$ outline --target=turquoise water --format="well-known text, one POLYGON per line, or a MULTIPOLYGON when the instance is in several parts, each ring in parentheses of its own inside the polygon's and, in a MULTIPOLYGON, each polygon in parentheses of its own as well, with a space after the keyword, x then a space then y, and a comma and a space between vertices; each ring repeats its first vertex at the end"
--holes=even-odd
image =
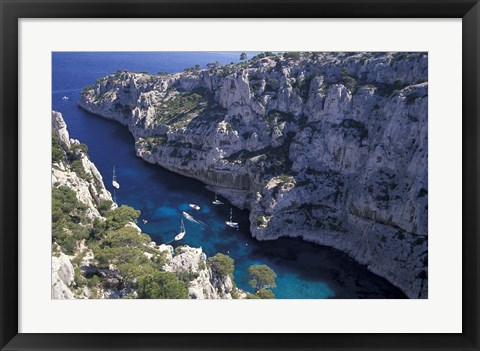
POLYGON ((160 71, 177 72, 197 64, 204 66, 210 62, 230 63, 238 61, 240 53, 54 53, 52 59, 53 81, 52 105, 54 110, 63 112, 71 136, 88 145, 90 157, 102 174, 108 190, 113 191, 111 184, 112 166, 116 167, 117 179, 121 186, 116 192, 117 203, 132 206, 142 211, 141 219, 149 220, 147 224, 137 224, 158 243, 166 243, 172 240, 179 230, 181 211, 187 211, 204 225, 184 220, 187 233, 184 239, 172 246, 184 244, 201 248, 209 256, 221 251, 235 259, 235 279, 238 286, 246 290, 250 289, 244 277, 249 266, 253 264, 268 264, 277 274, 277 287, 273 290, 277 298, 405 298, 403 294, 385 280, 373 274, 341 252, 302 241, 298 239, 284 238, 273 241, 257 241, 252 238, 249 229, 248 212, 234 208, 234 217, 239 223, 239 231, 228 227, 224 223, 228 218, 230 207, 227 200, 219 197, 226 205, 213 205, 214 194, 206 189, 202 183, 167 171, 158 166, 150 165, 135 156, 134 141, 127 128, 115 122, 103 119, 81 110, 76 103, 83 87, 95 82, 97 78, 114 72, 118 69, 155 73, 160 71), (190 208, 189 203, 197 204, 202 208, 198 211, 190 208), (67 96, 70 100, 63 100, 62 96, 67 96))

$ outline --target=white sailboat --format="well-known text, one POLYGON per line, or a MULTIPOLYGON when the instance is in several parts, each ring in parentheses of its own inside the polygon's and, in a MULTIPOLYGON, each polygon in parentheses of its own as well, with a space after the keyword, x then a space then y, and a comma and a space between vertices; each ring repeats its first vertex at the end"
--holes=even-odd
POLYGON ((239 227, 239 226, 237 222, 233 222, 232 219, 232 207, 230 213, 230 217, 229 221, 225 221, 226 225, 230 227, 238 229, 239 227))
POLYGON ((190 207, 196 210, 200 210, 200 206, 199 206, 195 204, 189 204, 190 207))
POLYGON ((194 219, 191 215, 184 211, 182 211, 183 216, 187 219, 191 221, 194 221, 194 219))
POLYGON ((180 232, 175 236, 174 240, 177 241, 181 240, 181 239, 185 236, 186 232, 183 220, 181 220, 180 228, 180 232))
POLYGON ((115 166, 113 166, 113 176, 112 185, 117 189, 121 188, 120 187, 119 183, 116 180, 115 166))
POLYGON ((215 198, 213 202, 211 203, 215 205, 220 205, 224 203, 220 201, 217 199, 217 194, 215 194, 215 198))

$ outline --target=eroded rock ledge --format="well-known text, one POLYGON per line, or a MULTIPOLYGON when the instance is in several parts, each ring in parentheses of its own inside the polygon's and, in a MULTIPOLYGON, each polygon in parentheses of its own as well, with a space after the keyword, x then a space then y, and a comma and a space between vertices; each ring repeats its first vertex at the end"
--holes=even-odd
POLYGON ((212 64, 206 69, 190 69, 180 73, 153 75, 144 73, 120 72, 99 79, 95 84, 84 89, 79 104, 83 108, 102 117, 113 119, 127 126, 135 138, 137 155, 149 162, 160 165, 174 172, 198 179, 211 186, 237 206, 250 209, 251 234, 259 240, 271 240, 283 236, 298 237, 342 250, 377 274, 386 278, 412 298, 427 298, 427 223, 428 205, 427 142, 428 58, 426 53, 289 53, 260 55, 245 63, 222 66, 212 64))

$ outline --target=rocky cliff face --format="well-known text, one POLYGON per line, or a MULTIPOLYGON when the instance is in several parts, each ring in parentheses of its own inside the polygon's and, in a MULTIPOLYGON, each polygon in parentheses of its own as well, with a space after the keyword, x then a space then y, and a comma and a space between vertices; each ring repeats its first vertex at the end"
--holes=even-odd
POLYGON ((381 275, 400 288, 411 298, 427 298, 427 229, 428 207, 427 146, 428 58, 426 53, 288 53, 260 55, 245 63, 222 66, 212 64, 206 69, 192 69, 176 74, 151 75, 143 73, 119 72, 101 79, 84 90, 79 105, 92 113, 118 121, 127 126, 135 137, 137 154, 144 159, 178 173, 201 180, 229 199, 236 206, 250 209, 251 234, 259 240, 269 240, 284 236, 298 237, 342 250, 377 274, 381 275))
MULTIPOLYGON (((59 244, 54 241, 52 249, 52 299, 92 298, 110 298, 135 297, 137 293, 134 284, 122 284, 122 274, 113 266, 108 269, 98 268, 95 263, 95 256, 85 239, 76 241, 73 253, 67 255, 59 244), (101 283, 89 284, 80 286, 79 281, 98 276, 101 283)), ((80 220, 80 225, 90 231, 93 230, 94 221, 106 222, 106 218, 101 214, 99 208, 101 204, 109 200, 112 208, 118 207, 112 201, 111 195, 105 188, 102 177, 95 165, 90 160, 87 154, 85 146, 78 141, 70 138, 65 123, 61 114, 57 112, 52 112, 52 133, 57 146, 61 148, 65 157, 56 159, 54 152, 52 164, 52 188, 67 188, 73 191, 85 214, 86 221, 80 220)), ((164 258, 164 264, 161 271, 172 272, 181 277, 188 287, 188 297, 194 299, 231 299, 234 286, 229 276, 221 277, 208 267, 207 258, 200 248, 193 248, 186 246, 179 247, 176 253, 170 245, 157 245, 153 242, 144 245, 144 255, 150 260, 156 260, 160 256, 164 258)), ((134 228, 139 236, 144 235, 135 223, 131 222, 126 225, 134 228)), ((66 225, 62 230, 67 232, 73 230, 66 225)))
POLYGON ((194 299, 232 299, 232 291, 234 287, 232 282, 229 276, 221 277, 214 273, 211 268, 207 267, 207 256, 203 253, 201 248, 193 248, 186 246, 179 247, 175 256, 172 246, 166 245, 160 245, 159 250, 167 252, 168 263, 164 268, 166 271, 192 275, 192 279, 189 284, 189 298, 194 299))

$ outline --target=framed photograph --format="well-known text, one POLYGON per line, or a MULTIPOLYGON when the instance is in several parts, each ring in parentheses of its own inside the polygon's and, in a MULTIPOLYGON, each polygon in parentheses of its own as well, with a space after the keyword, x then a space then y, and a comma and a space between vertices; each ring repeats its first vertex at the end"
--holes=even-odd
POLYGON ((48 349, 319 349, 425 349, 478 350, 478 228, 479 14, 479 1, 308 1, 304 2, 150 1, 38 1, 24 2, 2 1, 1 78, 1 285, 1 350, 48 349))

